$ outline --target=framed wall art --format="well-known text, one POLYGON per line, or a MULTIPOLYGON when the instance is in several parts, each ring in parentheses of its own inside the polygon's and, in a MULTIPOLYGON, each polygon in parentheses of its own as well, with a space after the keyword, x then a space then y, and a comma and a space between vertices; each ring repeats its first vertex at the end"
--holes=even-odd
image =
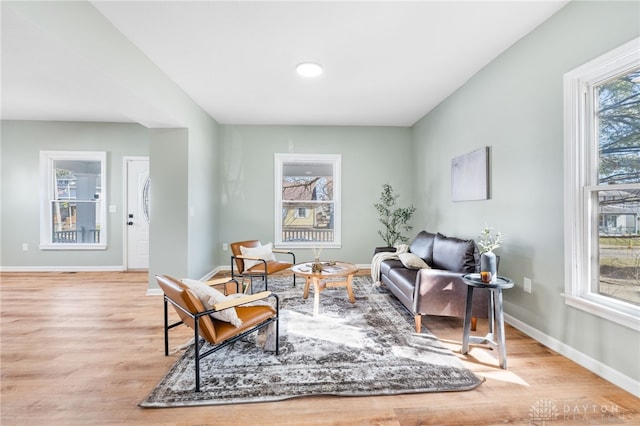
POLYGON ((487 146, 463 155, 456 157, 451 160, 451 197, 452 201, 460 201, 483 200, 489 199, 490 195, 489 186, 489 147, 487 146))

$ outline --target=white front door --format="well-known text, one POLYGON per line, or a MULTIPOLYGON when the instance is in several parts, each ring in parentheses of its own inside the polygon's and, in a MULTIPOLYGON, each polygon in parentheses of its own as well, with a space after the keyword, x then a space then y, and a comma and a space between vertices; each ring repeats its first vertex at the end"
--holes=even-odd
POLYGON ((149 193, 150 189, 149 170, 149 162, 148 158, 142 158, 138 157, 134 159, 125 159, 126 175, 127 180, 126 213, 126 236, 127 262, 126 269, 148 269, 149 261, 149 193))

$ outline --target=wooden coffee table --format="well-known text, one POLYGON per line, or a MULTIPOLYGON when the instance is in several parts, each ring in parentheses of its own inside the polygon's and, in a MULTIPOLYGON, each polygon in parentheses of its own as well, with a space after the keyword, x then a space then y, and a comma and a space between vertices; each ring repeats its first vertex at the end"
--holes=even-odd
POLYGON ((310 286, 313 284, 314 292, 314 302, 313 315, 318 316, 320 294, 325 288, 334 287, 346 287, 350 303, 355 303, 355 298, 352 287, 352 282, 353 276, 358 270, 357 266, 350 263, 338 261, 323 261, 323 270, 320 272, 312 272, 312 262, 301 263, 294 265, 291 269, 294 274, 305 277, 305 285, 303 295, 304 300, 308 298, 310 286), (343 280, 332 280, 336 278, 342 277, 346 278, 343 280))

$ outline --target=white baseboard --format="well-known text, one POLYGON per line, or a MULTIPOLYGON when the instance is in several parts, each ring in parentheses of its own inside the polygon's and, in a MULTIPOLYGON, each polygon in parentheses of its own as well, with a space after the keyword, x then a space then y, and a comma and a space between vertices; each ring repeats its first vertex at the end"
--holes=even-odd
MULTIPOLYGON (((224 267, 219 266, 219 267, 214 268, 214 269, 199 279, 202 281, 206 281, 213 277, 214 276, 219 272, 222 270, 225 270, 224 267)), ((230 267, 227 267, 226 270, 230 270, 230 267)))
POLYGON ((115 272, 126 271, 123 265, 106 266, 60 266, 56 265, 54 266, 26 266, 22 267, 0 266, 0 272, 115 272))
POLYGON ((544 345, 608 381, 640 398, 640 382, 631 378, 608 366, 599 361, 594 359, 556 339, 546 334, 505 313, 505 321, 512 326, 544 345))

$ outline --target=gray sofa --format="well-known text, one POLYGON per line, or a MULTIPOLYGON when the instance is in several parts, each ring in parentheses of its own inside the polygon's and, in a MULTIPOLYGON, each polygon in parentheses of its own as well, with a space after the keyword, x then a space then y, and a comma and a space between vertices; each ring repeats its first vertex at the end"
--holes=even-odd
MULTIPOLYGON (((479 256, 474 240, 467 240, 421 231, 409 245, 409 251, 424 261, 430 267, 417 269, 405 266, 408 256, 403 256, 403 260, 397 259, 382 260, 379 265, 380 280, 402 303, 415 317, 416 332, 421 333, 421 315, 464 317, 466 305, 467 285, 460 279, 464 274, 479 272, 479 256)), ((486 318, 488 314, 488 291, 476 291, 473 299, 472 316, 486 318)))

